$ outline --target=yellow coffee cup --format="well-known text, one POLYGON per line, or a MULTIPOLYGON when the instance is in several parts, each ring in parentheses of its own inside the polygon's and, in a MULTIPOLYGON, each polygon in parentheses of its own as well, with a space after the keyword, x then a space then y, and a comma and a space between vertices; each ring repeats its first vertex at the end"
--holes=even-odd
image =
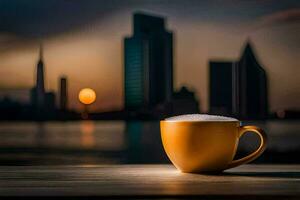
POLYGON ((202 121, 172 121, 164 120, 160 122, 162 143, 169 158, 176 168, 183 172, 194 173, 207 173, 218 172, 250 162, 260 156, 266 148, 267 136, 263 130, 255 126, 240 126, 240 122, 236 120, 232 120, 222 121, 218 120, 202 121), (246 132, 252 132, 257 134, 260 138, 260 145, 257 150, 247 156, 237 160, 233 160, 238 146, 239 138, 246 132))

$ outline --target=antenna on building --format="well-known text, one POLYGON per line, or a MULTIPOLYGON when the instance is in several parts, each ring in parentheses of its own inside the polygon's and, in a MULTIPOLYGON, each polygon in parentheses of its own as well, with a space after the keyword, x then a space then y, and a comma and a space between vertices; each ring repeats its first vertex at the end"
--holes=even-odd
POLYGON ((42 61, 43 61, 43 46, 42 42, 40 42, 39 47, 39 60, 42 61))

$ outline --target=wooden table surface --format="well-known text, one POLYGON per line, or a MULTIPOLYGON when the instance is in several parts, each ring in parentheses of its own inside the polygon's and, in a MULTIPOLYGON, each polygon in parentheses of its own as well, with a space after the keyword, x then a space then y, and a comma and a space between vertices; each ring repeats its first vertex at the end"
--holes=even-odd
POLYGON ((146 198, 173 198, 194 197, 201 198, 219 197, 232 199, 235 197, 259 197, 271 199, 278 197, 278 199, 289 198, 300 199, 300 165, 246 165, 231 169, 220 175, 208 175, 188 174, 180 173, 171 165, 95 165, 91 166, 0 166, 0 196, 95 196, 102 196, 118 198, 123 197, 131 198, 135 197, 146 198))

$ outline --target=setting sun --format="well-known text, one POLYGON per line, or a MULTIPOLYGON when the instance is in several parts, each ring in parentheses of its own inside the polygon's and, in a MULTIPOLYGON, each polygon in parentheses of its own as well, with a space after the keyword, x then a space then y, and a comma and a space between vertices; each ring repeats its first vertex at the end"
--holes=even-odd
POLYGON ((96 94, 94 90, 90 88, 85 88, 81 90, 80 91, 78 97, 80 102, 86 105, 93 104, 91 103, 95 102, 96 98, 96 94))

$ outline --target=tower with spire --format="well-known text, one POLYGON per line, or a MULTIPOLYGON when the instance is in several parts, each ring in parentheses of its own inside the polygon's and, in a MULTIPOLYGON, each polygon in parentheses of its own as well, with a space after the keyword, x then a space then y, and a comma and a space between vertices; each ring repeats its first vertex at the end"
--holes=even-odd
POLYGON ((41 43, 39 51, 39 59, 37 65, 36 83, 36 88, 37 102, 37 106, 38 108, 42 108, 44 105, 45 99, 45 95, 44 78, 44 70, 43 53, 43 47, 41 43))
POLYGON ((36 85, 32 88, 31 95, 31 100, 32 104, 35 108, 39 110, 43 108, 45 103, 45 94, 44 75, 44 71, 43 52, 43 48, 42 44, 40 44, 39 53, 39 58, 37 63, 36 72, 36 85))

